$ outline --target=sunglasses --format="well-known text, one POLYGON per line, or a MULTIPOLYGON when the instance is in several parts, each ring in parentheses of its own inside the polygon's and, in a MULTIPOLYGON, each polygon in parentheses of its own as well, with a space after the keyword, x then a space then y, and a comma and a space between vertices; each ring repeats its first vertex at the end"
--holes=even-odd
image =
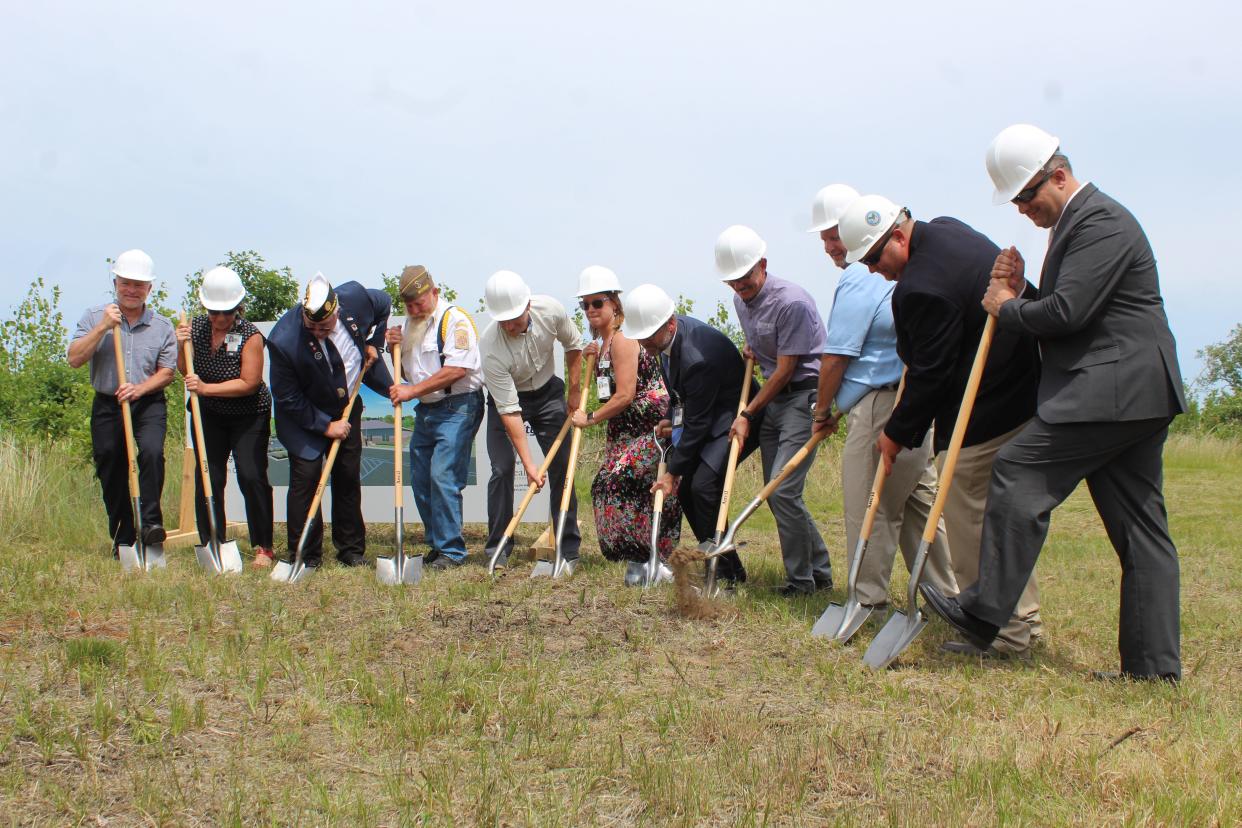
POLYGON ((237 308, 226 310, 207 310, 207 314, 210 316, 232 316, 237 312, 237 308))
POLYGON ((588 301, 586 300, 579 300, 579 307, 584 311, 591 309, 598 310, 604 307, 609 301, 608 299, 597 299, 588 301))
POLYGON ((872 267, 877 266, 886 247, 897 227, 896 222, 869 252, 859 260, 865 266, 872 267))
POLYGON ((1022 204, 1029 203, 1037 195, 1038 191, 1049 178, 1054 174, 1055 170, 1044 171, 1043 176, 1034 184, 1020 191, 1011 199, 1011 203, 1018 204, 1022 204))

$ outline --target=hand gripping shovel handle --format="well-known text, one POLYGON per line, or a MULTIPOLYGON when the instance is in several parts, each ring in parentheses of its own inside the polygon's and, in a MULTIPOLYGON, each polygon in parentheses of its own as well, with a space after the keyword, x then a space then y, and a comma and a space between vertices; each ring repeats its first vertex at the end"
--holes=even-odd
MULTIPOLYGON (((496 563, 508 542, 512 537, 520 520, 539 489, 533 482, 528 487, 527 491, 506 528, 488 564, 489 573, 494 571, 496 563)), ((557 436, 545 456, 544 460, 539 469, 541 475, 545 474, 556 456, 572 424, 571 418, 567 416, 557 436)))
MULTIPOLYGON (((571 438, 570 453, 566 471, 560 507, 560 511, 556 534, 555 549, 554 575, 560 572, 564 560, 561 553, 561 539, 571 499, 573 495, 577 461, 579 455, 583 430, 575 427, 571 438)), ((584 360, 583 380, 580 386, 581 393, 578 405, 575 410, 579 412, 585 411, 587 400, 587 378, 593 375, 595 360, 595 355, 591 354, 584 360)))
MULTIPOLYGON (((190 392, 191 415, 194 432, 203 490, 208 503, 207 511, 208 515, 210 538, 209 549, 218 571, 223 569, 219 547, 220 540, 215 521, 214 498, 215 494, 211 483, 202 424, 201 406, 197 392, 190 392)), ((184 352, 187 375, 195 374, 193 340, 187 340, 184 345, 184 352)), ((186 313, 182 311, 179 318, 181 323, 186 323, 186 313)))
MULTIPOLYGON (((716 527, 715 538, 716 546, 720 548, 728 523, 729 505, 739 456, 742 446, 742 440, 733 439, 730 445, 716 527)), ((737 409, 738 417, 748 404, 753 377, 754 358, 747 358, 745 362, 742 388, 737 409)), ((706 556, 706 575, 705 590, 710 594, 715 591, 716 555, 706 556)))
POLYGON ((771 495, 780 484, 807 459, 818 444, 830 436, 829 431, 823 430, 813 434, 811 438, 792 455, 777 475, 770 480, 743 510, 728 528, 717 548, 706 554, 704 559, 711 560, 735 548, 732 540, 741 524, 753 514, 771 495))
MULTIPOLYGON (((301 566, 305 543, 317 514, 327 482, 331 474, 334 463, 339 451, 342 438, 335 438, 330 446, 316 490, 308 509, 303 529, 298 544, 293 565, 293 574, 289 580, 293 580, 301 566)), ((358 394, 365 370, 360 370, 359 375, 352 389, 347 404, 338 421, 348 421, 358 394)))

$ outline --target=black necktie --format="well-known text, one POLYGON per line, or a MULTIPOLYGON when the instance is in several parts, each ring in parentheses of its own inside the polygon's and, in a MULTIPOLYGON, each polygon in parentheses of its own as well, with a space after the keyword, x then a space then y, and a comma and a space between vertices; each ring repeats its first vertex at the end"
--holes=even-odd
POLYGON ((339 374, 342 379, 341 381, 345 383, 346 375, 344 364, 340 354, 334 343, 330 338, 323 339, 324 349, 328 356, 331 371, 334 379, 339 374))

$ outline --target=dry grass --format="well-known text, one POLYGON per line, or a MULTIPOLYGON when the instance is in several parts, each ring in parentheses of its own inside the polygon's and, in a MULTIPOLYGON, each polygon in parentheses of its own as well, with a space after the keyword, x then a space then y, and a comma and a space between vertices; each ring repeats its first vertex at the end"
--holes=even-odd
MULTIPOLYGON (((122 578, 96 530, 91 544, 0 541, 0 820, 16 824, 680 825, 917 824, 1233 825, 1242 822, 1242 765, 1238 596, 1239 472, 1236 445, 1174 440, 1167 467, 1169 509, 1183 560, 1185 682, 1179 687, 1092 683, 1083 674, 1115 665, 1117 565, 1088 500, 1080 493, 1057 514, 1040 570, 1048 641, 1031 662, 985 663, 940 655, 945 628, 934 621, 894 669, 875 675, 859 661, 874 624, 844 648, 810 638, 809 627, 835 594, 787 600, 773 594, 783 575, 769 513, 762 509, 742 532, 751 580, 734 600, 737 612, 709 622, 681 619, 672 606, 670 585, 645 592, 621 587, 621 569, 595 557, 588 526, 584 566, 571 581, 530 581, 522 564, 492 582, 479 562, 402 591, 379 587, 370 573, 330 568, 293 589, 253 575, 213 580, 199 573, 189 552, 172 555, 168 571, 150 577, 122 578)), ((826 450, 812 475, 809 498, 842 570, 837 457, 826 450)), ((753 459, 738 482, 735 512, 759 487, 753 459)), ((384 554, 392 531, 373 526, 371 554, 384 554)), ((77 522, 96 527, 98 506, 83 506, 77 522)), ((900 602, 905 578, 894 577, 893 597, 900 602)), ((96 497, 89 478, 79 502, 96 497)))

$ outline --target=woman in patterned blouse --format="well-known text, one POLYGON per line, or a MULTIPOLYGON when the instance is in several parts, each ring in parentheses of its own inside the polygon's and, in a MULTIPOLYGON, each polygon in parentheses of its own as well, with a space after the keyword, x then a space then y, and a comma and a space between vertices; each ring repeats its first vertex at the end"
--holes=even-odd
MULTIPOLYGON (((264 339, 256 327, 241 316, 245 290, 238 275, 228 267, 215 267, 205 273, 198 297, 207 313, 177 327, 179 370, 185 375, 185 388, 199 395, 208 468, 215 497, 216 524, 222 531, 226 526, 223 493, 227 477, 227 460, 232 455, 246 508, 250 542, 255 554, 254 567, 270 567, 273 560, 273 493, 267 474, 271 416, 271 395, 263 380, 264 360, 264 339), (184 344, 187 340, 193 343, 195 374, 186 374, 184 344)), ((208 543, 208 518, 200 471, 195 475, 197 524, 201 543, 208 543)))

